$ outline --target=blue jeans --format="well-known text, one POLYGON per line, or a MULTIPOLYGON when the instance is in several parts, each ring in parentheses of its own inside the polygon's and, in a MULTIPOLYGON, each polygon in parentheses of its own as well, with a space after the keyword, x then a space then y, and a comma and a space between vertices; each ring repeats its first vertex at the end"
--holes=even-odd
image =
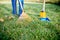
MULTIPOLYGON (((13 14, 17 14, 17 7, 16 6, 17 0, 12 0, 12 10, 13 14)), ((20 5, 20 4, 19 0, 18 1, 19 9, 18 13, 19 11, 18 15, 20 16, 21 15, 23 11, 20 5)), ((22 8, 24 4, 24 0, 20 0, 22 5, 22 8)))

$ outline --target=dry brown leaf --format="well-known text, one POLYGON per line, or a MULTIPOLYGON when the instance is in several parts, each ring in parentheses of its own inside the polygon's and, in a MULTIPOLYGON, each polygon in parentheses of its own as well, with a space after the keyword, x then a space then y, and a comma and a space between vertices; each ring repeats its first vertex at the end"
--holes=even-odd
POLYGON ((4 22, 4 19, 2 18, 0 18, 0 22, 4 22))

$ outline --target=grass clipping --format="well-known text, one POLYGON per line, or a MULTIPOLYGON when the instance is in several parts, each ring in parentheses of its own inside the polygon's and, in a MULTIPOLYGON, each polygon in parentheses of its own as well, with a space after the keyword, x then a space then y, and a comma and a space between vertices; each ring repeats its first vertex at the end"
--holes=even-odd
POLYGON ((20 23, 27 24, 32 21, 32 18, 27 14, 23 12, 21 16, 18 18, 17 23, 20 23))

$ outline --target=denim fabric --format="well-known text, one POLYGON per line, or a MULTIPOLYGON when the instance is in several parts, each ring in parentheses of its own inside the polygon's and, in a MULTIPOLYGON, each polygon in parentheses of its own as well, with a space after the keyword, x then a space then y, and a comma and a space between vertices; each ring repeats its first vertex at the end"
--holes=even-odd
POLYGON ((19 3, 19 0, 13 0, 12 1, 12 12, 13 14, 17 14, 17 4, 16 6, 17 1, 18 1, 19 8, 18 15, 20 16, 21 15, 23 10, 22 9, 20 5, 20 3, 21 2, 23 8, 24 2, 24 0, 20 0, 20 1, 19 3))

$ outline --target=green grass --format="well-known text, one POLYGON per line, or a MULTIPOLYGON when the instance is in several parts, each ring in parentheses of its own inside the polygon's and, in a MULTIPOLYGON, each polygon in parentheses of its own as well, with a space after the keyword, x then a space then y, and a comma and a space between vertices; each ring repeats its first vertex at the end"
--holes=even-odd
POLYGON ((11 16, 12 15, 12 11, 11 13, 12 9, 10 4, 0 4, 0 18, 4 18, 6 20, 4 22, 0 22, 0 40, 60 40, 59 36, 60 38, 60 6, 59 6, 52 4, 46 4, 46 10, 47 16, 50 20, 50 22, 44 21, 39 20, 39 14, 42 8, 42 4, 25 4, 24 9, 26 14, 27 13, 33 20, 30 22, 29 22, 25 20, 18 24, 16 22, 18 18, 17 16, 13 16, 16 18, 10 20, 4 16, 7 16, 5 15, 11 16))

